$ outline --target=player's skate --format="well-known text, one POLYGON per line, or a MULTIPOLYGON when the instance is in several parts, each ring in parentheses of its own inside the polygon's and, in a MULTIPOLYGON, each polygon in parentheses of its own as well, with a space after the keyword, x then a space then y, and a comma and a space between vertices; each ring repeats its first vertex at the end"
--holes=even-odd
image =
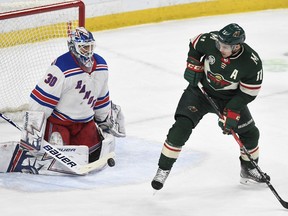
POLYGON ((151 183, 151 185, 155 190, 159 190, 163 187, 164 183, 168 176, 170 172, 170 170, 163 170, 159 168, 158 168, 157 172, 154 178, 151 183))
MULTIPOLYGON (((256 168, 248 168, 247 166, 243 165, 241 165, 240 179, 240 183, 248 185, 251 184, 261 184, 266 182, 264 177, 260 174, 256 168)), ((270 181, 270 176, 265 173, 264 175, 265 175, 267 180, 270 181)))

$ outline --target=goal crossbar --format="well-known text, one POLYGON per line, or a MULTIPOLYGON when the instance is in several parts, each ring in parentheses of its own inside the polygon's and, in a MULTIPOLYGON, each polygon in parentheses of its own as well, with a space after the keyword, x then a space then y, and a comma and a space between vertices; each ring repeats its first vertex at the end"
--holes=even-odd
POLYGON ((29 8, 25 9, 12 11, 8 12, 0 13, 0 20, 8 19, 17 17, 21 16, 25 16, 35 14, 48 12, 58 10, 76 7, 80 8, 79 9, 79 26, 85 26, 85 5, 81 0, 77 0, 75 1, 71 1, 67 2, 57 3, 49 5, 42 6, 29 8))

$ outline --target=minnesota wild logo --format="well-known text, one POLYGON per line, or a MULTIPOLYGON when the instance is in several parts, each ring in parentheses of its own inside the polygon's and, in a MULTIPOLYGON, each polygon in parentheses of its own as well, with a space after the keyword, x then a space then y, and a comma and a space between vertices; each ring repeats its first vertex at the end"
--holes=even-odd
POLYGON ((232 83, 224 79, 224 77, 220 74, 213 74, 212 72, 208 71, 207 74, 207 78, 211 86, 216 89, 221 89, 232 84, 232 83))

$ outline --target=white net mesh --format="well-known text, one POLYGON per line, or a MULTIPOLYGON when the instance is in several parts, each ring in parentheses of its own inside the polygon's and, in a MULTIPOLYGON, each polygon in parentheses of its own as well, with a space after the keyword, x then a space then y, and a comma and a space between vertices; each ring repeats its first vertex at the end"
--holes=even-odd
POLYGON ((45 73, 49 65, 60 55, 68 51, 67 44, 67 36, 68 24, 70 21, 70 27, 75 28, 78 24, 78 8, 72 8, 31 15, 18 17, 9 19, 0 19, 0 78, 0 112, 4 113, 21 112, 27 108, 30 93, 38 81, 45 73))

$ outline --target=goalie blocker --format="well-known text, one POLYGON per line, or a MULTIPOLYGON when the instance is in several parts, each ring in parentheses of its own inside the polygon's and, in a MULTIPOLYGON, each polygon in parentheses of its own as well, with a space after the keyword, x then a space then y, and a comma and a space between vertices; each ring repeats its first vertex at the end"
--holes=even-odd
POLYGON ((22 129, 13 122, 1 114, 1 117, 12 124, 19 129, 21 129, 21 142, 13 141, 4 143, 0 143, 0 172, 19 172, 37 174, 52 175, 75 174, 86 174, 92 171, 97 171, 101 170, 107 166, 114 166, 115 162, 113 158, 115 155, 114 151, 115 147, 115 140, 114 136, 108 133, 102 133, 103 138, 102 143, 102 147, 99 159, 92 163, 88 163, 89 159, 89 151, 87 146, 79 145, 70 145, 62 146, 52 145, 43 139, 43 134, 45 130, 46 120, 43 112, 30 111, 25 113, 24 129, 22 129))

